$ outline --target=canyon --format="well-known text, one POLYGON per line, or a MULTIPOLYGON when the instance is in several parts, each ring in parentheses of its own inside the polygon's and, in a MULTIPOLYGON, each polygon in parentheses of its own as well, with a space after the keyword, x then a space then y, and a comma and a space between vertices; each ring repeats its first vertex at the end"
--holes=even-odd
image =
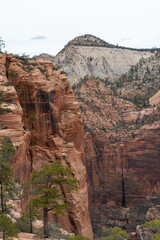
POLYGON ((135 231, 137 225, 144 222, 148 208, 159 202, 159 192, 160 180, 159 176, 160 168, 160 91, 160 55, 158 51, 129 49, 112 45, 107 43, 102 40, 91 35, 84 35, 74 39, 67 44, 62 51, 55 56, 54 62, 55 66, 65 71, 73 88, 78 101, 80 105, 85 133, 85 157, 88 179, 89 207, 92 225, 95 236, 99 235, 102 226, 119 226, 130 231, 135 231))
MULTIPOLYGON (((118 226, 130 232, 136 231, 136 226, 145 222, 147 210, 160 203, 159 193, 160 185, 160 62, 159 50, 130 49, 113 45, 91 35, 83 35, 72 40, 54 57, 45 53, 28 60, 17 56, 1 54, 0 59, 1 76, 0 74, 1 88, 4 95, 4 102, 0 106, 6 110, 0 116, 0 134, 10 137, 17 150, 17 155, 12 161, 15 176, 22 182, 27 182, 33 169, 40 169, 44 162, 51 162, 59 158, 63 164, 72 168, 76 177, 81 182, 78 192, 71 193, 65 190, 64 194, 71 208, 67 216, 63 217, 51 213, 50 220, 59 222, 66 230, 92 238, 92 228, 95 237, 101 236, 101 227, 118 226), (35 120, 30 117, 35 115, 35 120)), ((21 204, 23 209, 28 199, 24 199, 21 204)))

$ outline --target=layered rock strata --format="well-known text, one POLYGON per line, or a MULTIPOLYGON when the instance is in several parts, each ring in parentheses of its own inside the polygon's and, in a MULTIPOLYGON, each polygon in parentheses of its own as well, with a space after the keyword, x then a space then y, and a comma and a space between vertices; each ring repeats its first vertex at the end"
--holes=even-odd
POLYGON ((139 108, 131 102, 125 100, 115 96, 113 90, 106 88, 104 83, 98 80, 90 79, 78 85, 75 92, 81 108, 85 131, 85 144, 86 164, 88 176, 89 198, 90 212, 94 230, 96 233, 98 225, 100 227, 104 225, 113 226, 117 225, 121 227, 126 228, 130 231, 135 230, 137 224, 142 223, 145 219, 145 215, 148 207, 154 205, 154 200, 158 200, 160 181, 160 122, 159 103, 156 97, 158 93, 150 99, 150 105, 146 108, 139 108))
POLYGON ((141 58, 146 58, 152 55, 151 51, 141 51, 115 46, 104 41, 94 36, 90 35, 86 35, 77 37, 68 43, 65 48, 56 55, 54 61, 54 65, 58 68, 66 72, 71 85, 76 85, 83 79, 87 76, 102 79, 107 82, 113 82, 117 80, 120 76, 128 71, 132 65, 138 63, 141 58))
MULTIPOLYGON (((4 71, 2 76, 1 87, 4 93, 4 105, 9 104, 10 112, 3 112, 0 117, 1 134, 10 137, 13 143, 17 148, 17 154, 13 164, 13 168, 16 176, 20 182, 27 182, 30 178, 31 169, 40 169, 44 163, 49 163, 58 158, 64 165, 72 168, 75 176, 79 181, 80 185, 78 191, 70 193, 67 189, 64 189, 64 194, 70 206, 70 209, 67 215, 63 217, 59 217, 52 213, 49 219, 59 222, 66 230, 92 238, 92 232, 88 209, 88 198, 86 176, 86 169, 84 163, 84 136, 81 118, 78 103, 75 98, 74 94, 67 80, 65 75, 58 71, 53 70, 53 66, 51 62, 45 61, 31 61, 21 58, 19 59, 3 55, 0 59, 1 65, 4 66, 4 71), (7 86, 8 80, 12 86, 7 86)), ((22 204, 26 203, 23 200, 22 204)))

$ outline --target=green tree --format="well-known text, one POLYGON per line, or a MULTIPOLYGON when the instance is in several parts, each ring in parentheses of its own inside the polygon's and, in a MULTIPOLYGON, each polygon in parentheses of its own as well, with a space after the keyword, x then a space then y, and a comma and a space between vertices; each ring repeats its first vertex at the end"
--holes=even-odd
POLYGON ((102 227, 102 232, 104 233, 108 232, 109 236, 105 237, 104 236, 104 240, 119 240, 128 239, 128 235, 125 230, 120 229, 122 228, 116 227, 115 227, 108 229, 104 227, 102 227))
POLYGON ((17 229, 13 223, 10 218, 3 213, 3 214, 0 215, 0 231, 4 232, 3 233, 3 239, 10 238, 12 239, 12 237, 17 237, 17 235, 20 231, 17 229))
POLYGON ((26 208, 26 212, 24 214, 25 217, 28 218, 29 221, 30 233, 33 233, 33 223, 36 219, 40 219, 40 211, 36 208, 35 207, 32 201, 32 200, 27 204, 26 208))
POLYGON ((37 118, 35 115, 32 115, 28 116, 28 118, 32 125, 32 128, 34 128, 34 122, 36 122, 37 118))
POLYGON ((32 202, 31 200, 26 206, 26 211, 22 213, 21 214, 21 218, 17 221, 16 225, 19 230, 23 232, 26 232, 33 233, 33 223, 36 219, 40 219, 40 211, 37 209, 35 207, 32 202))
MULTIPOLYGON (((9 162, 10 157, 14 155, 15 154, 15 150, 12 143, 10 139, 6 137, 2 137, 1 139, 0 150, 0 208, 1 220, 6 221, 4 220, 8 221, 7 219, 7 215, 6 217, 4 216, 7 209, 8 207, 9 209, 9 204, 7 207, 7 203, 9 199, 13 199, 18 192, 14 179, 14 178, 10 163, 9 162)), ((3 239, 5 239, 6 232, 3 229, 3 239)))
POLYGON ((44 234, 45 238, 49 236, 48 225, 48 213, 49 211, 53 211, 58 214, 64 214, 65 212, 68 208, 69 207, 60 189, 63 189, 64 185, 66 185, 72 190, 77 189, 78 185, 78 181, 77 179, 73 177, 73 174, 71 169, 64 166, 60 163, 61 162, 57 160, 51 164, 45 164, 43 168, 41 170, 37 171, 34 170, 32 173, 32 183, 33 191, 35 195, 35 198, 31 200, 34 205, 42 209, 43 209, 44 234))
POLYGON ((5 137, 2 137, 2 142, 0 146, 0 205, 1 203, 0 208, 1 212, 4 213, 6 209, 6 204, 9 199, 13 198, 17 191, 14 179, 13 172, 11 168, 11 166, 9 162, 10 157, 14 155, 15 154, 15 150, 12 143, 9 138, 5 137))

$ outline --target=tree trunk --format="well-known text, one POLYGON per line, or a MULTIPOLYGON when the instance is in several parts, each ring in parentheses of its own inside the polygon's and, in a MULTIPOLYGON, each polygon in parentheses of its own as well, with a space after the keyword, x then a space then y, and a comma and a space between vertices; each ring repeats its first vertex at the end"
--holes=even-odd
POLYGON ((0 182, 1 184, 1 208, 3 214, 4 212, 4 206, 3 193, 3 183, 2 174, 1 176, 0 182))
POLYGON ((3 231, 3 240, 5 240, 5 231, 3 231))
POLYGON ((31 209, 29 209, 29 218, 30 222, 29 220, 30 224, 30 233, 33 233, 33 229, 32 220, 32 216, 31 209))
POLYGON ((30 233, 34 233, 33 232, 32 219, 31 221, 30 219, 30 233))
POLYGON ((44 222, 44 237, 47 238, 49 237, 48 224, 48 209, 46 208, 43 209, 44 215, 44 220, 43 218, 44 222))

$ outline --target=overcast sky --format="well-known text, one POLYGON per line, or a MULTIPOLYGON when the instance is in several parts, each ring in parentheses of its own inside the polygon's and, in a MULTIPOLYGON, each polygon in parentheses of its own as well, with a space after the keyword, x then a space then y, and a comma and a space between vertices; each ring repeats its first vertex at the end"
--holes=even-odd
POLYGON ((5 51, 22 54, 23 53, 33 55, 43 53, 47 53, 55 55, 72 39, 77 36, 87 34, 91 34, 101 38, 107 42, 129 47, 144 48, 160 47, 160 0, 0 0, 0 35, 6 43, 5 51))

